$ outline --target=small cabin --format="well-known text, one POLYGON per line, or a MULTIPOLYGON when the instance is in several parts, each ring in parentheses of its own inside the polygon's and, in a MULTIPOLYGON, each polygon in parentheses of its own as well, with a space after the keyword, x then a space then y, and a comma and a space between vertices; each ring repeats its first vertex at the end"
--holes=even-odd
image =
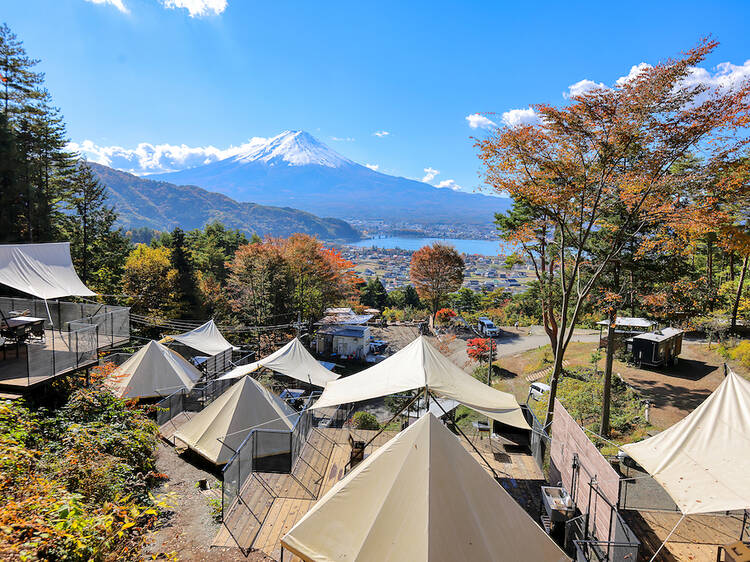
MULTIPOLYGON (((624 342, 628 341, 633 337, 640 334, 652 332, 657 329, 657 323, 651 320, 645 318, 631 317, 620 317, 618 316, 615 321, 615 347, 622 347, 624 342)), ((609 319, 596 322, 600 329, 599 347, 603 348, 607 346, 607 336, 609 325, 609 319)))
POLYGON ((350 326, 331 326, 322 328, 317 331, 315 339, 316 345, 316 350, 319 354, 326 355, 337 356, 346 359, 354 359, 363 360, 369 351, 370 343, 370 328, 365 325, 352 325, 350 326))
POLYGON ((683 331, 675 328, 665 328, 660 331, 640 334, 635 336, 628 342, 628 346, 632 351, 633 362, 637 365, 652 366, 657 367, 675 365, 681 352, 682 341, 683 337, 683 331))

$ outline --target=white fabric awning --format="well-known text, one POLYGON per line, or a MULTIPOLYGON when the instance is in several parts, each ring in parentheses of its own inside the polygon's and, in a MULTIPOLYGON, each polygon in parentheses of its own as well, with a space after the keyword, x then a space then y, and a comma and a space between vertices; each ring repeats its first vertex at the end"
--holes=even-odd
POLYGON ((442 397, 455 400, 468 407, 497 421, 526 430, 530 429, 515 398, 510 394, 499 391, 484 384, 465 372, 436 350, 425 338, 420 336, 406 347, 379 363, 354 375, 329 383, 313 408, 320 408, 361 401, 414 390, 426 387, 432 392, 442 397))
POLYGON ((362 560, 382 560, 424 562, 451 562, 462 560, 485 562, 503 560, 512 561, 559 562, 570 560, 545 532, 463 447, 455 436, 430 413, 386 443, 331 488, 281 540, 282 545, 306 561, 352 562, 362 560))
POLYGON ((96 294, 85 286, 75 271, 70 254, 70 245, 67 241, 58 243, 0 245, 0 283, 27 294, 43 299, 54 299, 70 296, 92 296, 96 294))
POLYGON ((705 401, 681 421, 649 439, 623 446, 623 450, 647 471, 669 494, 685 515, 750 508, 750 383, 730 370, 726 378, 705 401))
POLYGON ((299 340, 296 338, 275 352, 260 360, 247 365, 238 366, 222 376, 219 380, 237 378, 247 375, 263 367, 297 380, 324 388, 328 382, 336 380, 339 376, 323 367, 307 350, 299 340))
POLYGON ((178 335, 168 336, 173 340, 211 356, 216 355, 230 349, 239 349, 228 342, 220 332, 213 320, 209 321, 193 330, 178 335))
POLYGON ((176 352, 155 341, 151 341, 134 354, 114 371, 104 383, 116 396, 121 398, 154 397, 167 396, 181 389, 190 390, 202 376, 201 372, 176 352))

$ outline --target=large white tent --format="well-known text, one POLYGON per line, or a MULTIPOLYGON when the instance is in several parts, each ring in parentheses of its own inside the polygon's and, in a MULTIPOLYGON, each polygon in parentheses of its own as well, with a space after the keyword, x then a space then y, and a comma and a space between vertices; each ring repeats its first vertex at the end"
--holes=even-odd
POLYGON ((230 349, 239 349, 227 341, 223 336, 216 325, 213 320, 209 321, 198 327, 190 331, 177 335, 169 336, 170 339, 175 341, 211 356, 221 353, 230 349))
POLYGON ((115 370, 107 379, 106 384, 115 395, 121 398, 139 398, 167 396, 181 389, 191 390, 202 375, 198 370, 180 355, 155 341, 151 341, 143 347, 115 370))
MULTIPOLYGON (((292 431, 298 414, 277 396, 250 377, 246 377, 232 386, 203 410, 197 413, 174 434, 175 443, 180 447, 180 442, 213 463, 219 465, 227 463, 252 429, 292 431)), ((254 450, 260 456, 265 456, 290 452, 290 441, 274 433, 266 439, 261 438, 254 450)))
POLYGON ((282 539, 282 546, 305 560, 339 562, 366 560, 452 562, 457 560, 488 561, 524 560, 541 562, 570 561, 568 557, 516 502, 468 453, 453 434, 429 413, 385 444, 331 488, 282 539))
POLYGON ((261 368, 266 368, 294 379, 320 387, 325 387, 328 382, 336 380, 339 376, 331 372, 324 367, 312 356, 298 339, 294 337, 292 341, 268 356, 260 360, 247 365, 238 366, 222 376, 220 380, 242 377, 261 368))
POLYGON ((425 388, 441 397, 455 400, 470 408, 495 420, 517 428, 530 429, 515 398, 510 394, 502 392, 485 385, 459 368, 432 346, 424 337, 420 336, 406 347, 379 363, 354 375, 329 383, 313 408, 320 408, 368 400, 373 398, 425 388))
POLYGON ((70 254, 70 244, 66 242, 55 243, 0 245, 0 283, 22 292, 45 300, 71 296, 92 296, 96 294, 85 286, 75 271, 70 254))
POLYGON ((668 492, 684 515, 708 513, 750 508, 750 383, 730 370, 722 383, 700 406, 679 422, 658 434, 643 441, 623 446, 623 450, 646 470, 668 492))

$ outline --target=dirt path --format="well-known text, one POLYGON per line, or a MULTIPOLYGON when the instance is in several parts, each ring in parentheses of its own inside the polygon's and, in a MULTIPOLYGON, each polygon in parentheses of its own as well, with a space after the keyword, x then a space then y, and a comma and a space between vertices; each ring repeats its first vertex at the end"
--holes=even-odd
POLYGON ((614 371, 619 373, 645 397, 653 401, 650 418, 651 423, 658 428, 665 429, 680 420, 693 410, 711 394, 723 380, 723 359, 714 352, 709 352, 704 344, 685 342, 683 346, 678 365, 672 367, 656 369, 639 369, 617 361, 614 371))
POLYGON ((214 474, 183 459, 168 445, 160 443, 157 454, 157 470, 168 475, 170 480, 156 493, 168 493, 172 496, 167 500, 173 509, 159 529, 150 535, 150 545, 144 552, 145 558, 164 553, 175 553, 179 560, 200 561, 262 561, 270 559, 260 553, 252 553, 246 559, 238 549, 212 549, 211 544, 221 525, 214 521, 209 498, 211 494, 217 492, 220 499, 221 488, 216 489, 217 479, 214 474), (212 492, 201 491, 195 484, 202 479, 206 479, 213 490, 212 492))

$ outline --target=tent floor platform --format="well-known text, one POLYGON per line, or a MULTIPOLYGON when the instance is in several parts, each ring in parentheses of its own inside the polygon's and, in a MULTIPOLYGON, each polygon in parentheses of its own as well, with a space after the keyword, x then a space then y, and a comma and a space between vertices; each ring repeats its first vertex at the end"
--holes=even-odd
MULTIPOLYGON (((376 435, 377 431, 330 428, 316 428, 311 433, 300 456, 305 461, 297 461, 292 474, 256 473, 248 480, 241 491, 242 505, 237 502, 227 510, 227 520, 213 541, 212 547, 242 547, 246 552, 250 550, 260 551, 276 560, 280 560, 280 540, 307 512, 320 498, 345 476, 344 471, 350 456, 349 434, 356 440, 367 441, 376 435)), ((485 438, 472 441, 487 459, 498 475, 501 484, 536 521, 541 503, 539 486, 544 480, 543 473, 530 454, 517 452, 511 445, 506 452, 502 440, 485 438)), ((396 435, 395 431, 383 431, 365 453, 369 455, 396 435)), ((491 472, 466 440, 461 437, 460 442, 480 463, 487 471, 491 472)), ((285 561, 298 559, 285 552, 285 561)))
MULTIPOLYGON (((716 560, 718 547, 739 540, 743 522, 742 512, 726 515, 689 515, 679 525, 657 557, 655 562, 662 562, 716 560)), ((680 519, 681 514, 677 512, 645 511, 636 511, 624 510, 623 514, 628 524, 642 543, 640 555, 644 560, 649 560, 680 519)))
MULTIPOLYGON (((98 366, 98 353, 85 352, 72 346, 65 332, 61 333, 55 330, 45 330, 44 341, 31 343, 33 351, 30 352, 26 344, 4 344, 0 350, 0 390, 12 392, 29 389, 61 376, 83 369, 98 366)), ((128 342, 129 338, 100 335, 97 342, 97 351, 128 342)))

